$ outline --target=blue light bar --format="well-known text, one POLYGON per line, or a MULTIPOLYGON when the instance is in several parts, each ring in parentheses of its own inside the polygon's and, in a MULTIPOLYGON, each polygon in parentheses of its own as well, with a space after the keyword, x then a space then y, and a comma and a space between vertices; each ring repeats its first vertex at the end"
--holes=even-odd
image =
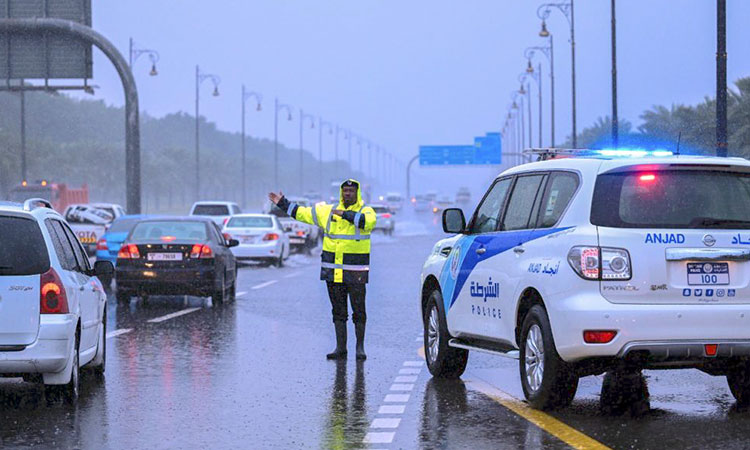
POLYGON ((601 149, 594 152, 603 156, 610 157, 639 158, 646 157, 648 156, 661 157, 674 156, 671 151, 659 149, 657 150, 633 149, 601 149))

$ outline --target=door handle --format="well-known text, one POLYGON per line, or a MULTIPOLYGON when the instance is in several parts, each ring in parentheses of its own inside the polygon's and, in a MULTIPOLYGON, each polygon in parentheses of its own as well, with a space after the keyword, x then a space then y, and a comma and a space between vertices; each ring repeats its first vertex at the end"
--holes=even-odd
POLYGON ((526 250, 522 247, 520 246, 513 248, 514 253, 518 254, 519 255, 524 253, 525 251, 526 250))
POLYGON ((482 247, 477 249, 476 248, 476 253, 480 255, 484 254, 486 252, 486 248, 482 247))

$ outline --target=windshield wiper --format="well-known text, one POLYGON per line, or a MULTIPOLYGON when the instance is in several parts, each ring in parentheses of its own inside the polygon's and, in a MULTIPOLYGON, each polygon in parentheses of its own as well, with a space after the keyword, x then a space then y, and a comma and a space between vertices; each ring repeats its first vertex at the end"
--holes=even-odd
POLYGON ((696 217, 690 222, 689 226, 715 227, 724 228, 730 228, 739 226, 744 227, 750 227, 750 221, 745 220, 723 219, 714 218, 708 217, 696 217))

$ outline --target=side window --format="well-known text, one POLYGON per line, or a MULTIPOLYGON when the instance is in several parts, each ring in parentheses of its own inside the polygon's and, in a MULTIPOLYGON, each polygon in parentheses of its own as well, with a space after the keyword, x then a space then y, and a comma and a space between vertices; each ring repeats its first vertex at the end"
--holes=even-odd
POLYGON ((470 233, 484 233, 496 231, 498 223, 500 219, 500 213, 507 193, 513 178, 506 178, 496 182, 490 189, 481 203, 478 207, 470 228, 470 233))
POLYGON ((86 254, 77 238, 70 228, 67 225, 63 224, 63 228, 66 235, 74 251, 74 254, 77 261, 78 267, 82 272, 88 270, 90 267, 87 255, 86 254))
POLYGON ((505 215, 504 215, 502 231, 508 231, 526 229, 528 226, 535 201, 542 181, 545 175, 544 174, 535 175, 519 176, 509 199, 505 215))
POLYGON ((579 183, 578 178, 575 174, 564 172, 558 172, 552 174, 543 198, 541 204, 541 208, 539 212, 539 219, 537 223, 537 228, 548 228, 554 226, 559 220, 576 191, 579 183))
POLYGON ((62 268, 66 270, 76 270, 77 264, 73 248, 69 243, 65 235, 62 224, 57 220, 51 220, 49 219, 45 221, 52 238, 53 244, 62 268))
POLYGON ((219 243, 223 245, 227 244, 219 228, 215 223, 211 222, 211 227, 213 238, 213 240, 219 243))
POLYGON ((240 209, 237 205, 232 205, 232 214, 241 214, 241 210, 240 209))

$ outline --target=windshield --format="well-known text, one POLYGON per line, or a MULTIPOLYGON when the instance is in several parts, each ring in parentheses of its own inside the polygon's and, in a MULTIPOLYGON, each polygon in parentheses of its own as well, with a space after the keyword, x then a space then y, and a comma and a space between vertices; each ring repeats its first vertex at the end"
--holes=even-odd
POLYGON ((229 211, 228 206, 224 205, 195 205, 192 215, 213 216, 220 216, 229 215, 229 211))
POLYGON ((226 226, 229 228, 269 228, 273 227, 273 223, 271 217, 234 217, 229 220, 226 226))
POLYGON ((206 225, 201 222, 177 221, 154 221, 150 222, 141 222, 135 226, 130 237, 131 241, 157 240, 163 237, 174 237, 174 240, 188 240, 203 241, 207 239, 207 234, 206 225))
POLYGON ((28 219, 8 216, 0 216, 0 276, 7 275, 28 275, 45 273, 49 268, 50 264, 44 239, 39 226, 36 221, 28 219))
POLYGON ((591 218, 592 225, 625 228, 713 228, 750 229, 750 175, 742 173, 702 170, 669 170, 665 171, 617 173, 601 175, 597 178, 592 205, 591 218))

